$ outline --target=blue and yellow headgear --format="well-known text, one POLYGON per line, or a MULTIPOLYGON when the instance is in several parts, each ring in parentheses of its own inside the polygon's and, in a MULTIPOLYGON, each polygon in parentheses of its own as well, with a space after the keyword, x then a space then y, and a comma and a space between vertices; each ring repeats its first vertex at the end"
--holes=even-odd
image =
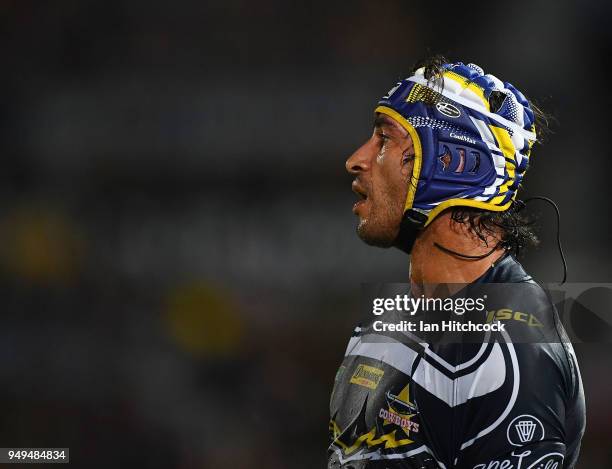
POLYGON ((419 228, 426 227, 441 211, 454 206, 474 207, 492 211, 504 211, 510 208, 528 165, 531 148, 536 139, 533 111, 524 95, 509 83, 501 81, 493 75, 487 74, 477 65, 458 63, 444 64, 442 76, 433 81, 424 77, 425 68, 417 69, 414 75, 398 83, 379 101, 375 111, 391 116, 408 131, 414 143, 415 157, 412 179, 405 204, 405 219, 419 228), (501 105, 491 110, 490 99, 494 92, 501 105))

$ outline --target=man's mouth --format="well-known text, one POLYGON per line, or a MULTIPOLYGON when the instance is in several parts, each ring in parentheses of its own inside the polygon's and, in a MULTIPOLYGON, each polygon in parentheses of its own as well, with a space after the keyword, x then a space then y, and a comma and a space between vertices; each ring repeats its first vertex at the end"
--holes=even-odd
POLYGON ((353 212, 356 213, 359 207, 365 203, 368 197, 367 196, 367 192, 356 182, 358 181, 353 181, 352 185, 352 189, 354 193, 358 196, 360 200, 359 200, 354 204, 353 208, 353 212))

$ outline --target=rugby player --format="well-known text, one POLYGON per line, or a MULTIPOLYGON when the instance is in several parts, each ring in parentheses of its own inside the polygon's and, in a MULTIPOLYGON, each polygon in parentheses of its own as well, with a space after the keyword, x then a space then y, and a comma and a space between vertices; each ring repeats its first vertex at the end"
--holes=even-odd
POLYGON ((435 344, 416 334, 376 332, 370 322, 356 328, 335 379, 330 404, 330 442, 327 468, 401 468, 532 469, 574 468, 585 426, 585 406, 581 379, 574 351, 544 290, 527 274, 515 257, 519 248, 536 240, 523 213, 524 203, 517 199, 517 192, 529 163, 532 146, 536 140, 536 109, 519 90, 473 64, 449 63, 437 56, 423 63, 382 98, 375 109, 373 134, 346 162, 346 169, 354 178, 352 188, 359 198, 352 211, 359 217, 358 236, 369 245, 398 248, 410 254, 410 288, 417 289, 429 284, 499 284, 517 287, 519 292, 504 298, 503 311, 511 331, 480 343, 435 344), (558 340, 537 340, 543 322, 551 325, 558 340), (518 331, 533 339, 513 343, 513 331, 518 331))

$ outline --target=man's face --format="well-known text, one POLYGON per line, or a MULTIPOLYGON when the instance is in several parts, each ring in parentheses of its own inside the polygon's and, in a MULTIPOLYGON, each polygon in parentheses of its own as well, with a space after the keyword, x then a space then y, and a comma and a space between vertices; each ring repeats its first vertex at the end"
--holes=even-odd
POLYGON ((406 130, 392 118, 377 112, 372 136, 346 161, 346 170, 355 176, 352 186, 353 191, 359 195, 361 199, 353 206, 353 212, 361 218, 357 230, 360 238, 368 244, 383 247, 391 247, 398 234, 413 168, 414 150, 412 139, 406 130))

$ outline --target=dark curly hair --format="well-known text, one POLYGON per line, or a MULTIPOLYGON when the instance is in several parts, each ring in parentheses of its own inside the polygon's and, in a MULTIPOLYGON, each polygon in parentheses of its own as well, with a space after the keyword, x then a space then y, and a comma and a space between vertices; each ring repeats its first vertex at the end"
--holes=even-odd
MULTIPOLYGON (((518 254, 522 247, 533 247, 538 245, 539 241, 533 229, 536 219, 525 214, 523 210, 525 205, 521 200, 515 200, 508 210, 501 212, 463 206, 458 206, 447 209, 451 213, 451 217, 454 222, 466 224, 471 232, 486 244, 489 237, 500 237, 499 242, 501 246, 518 254)), ((429 82, 429 87, 434 90, 441 90, 443 83, 442 75, 444 71, 443 65, 449 62, 443 55, 434 55, 424 60, 418 61, 412 69, 412 74, 418 69, 424 67, 424 76, 429 82)), ((531 101, 528 101, 535 116, 535 123, 538 133, 538 139, 536 143, 541 143, 544 136, 550 132, 549 127, 550 117, 531 101)), ((505 96, 501 93, 492 92, 489 102, 492 110, 499 110, 505 96)), ((438 93, 427 93, 426 105, 435 105, 442 95, 438 93)))

